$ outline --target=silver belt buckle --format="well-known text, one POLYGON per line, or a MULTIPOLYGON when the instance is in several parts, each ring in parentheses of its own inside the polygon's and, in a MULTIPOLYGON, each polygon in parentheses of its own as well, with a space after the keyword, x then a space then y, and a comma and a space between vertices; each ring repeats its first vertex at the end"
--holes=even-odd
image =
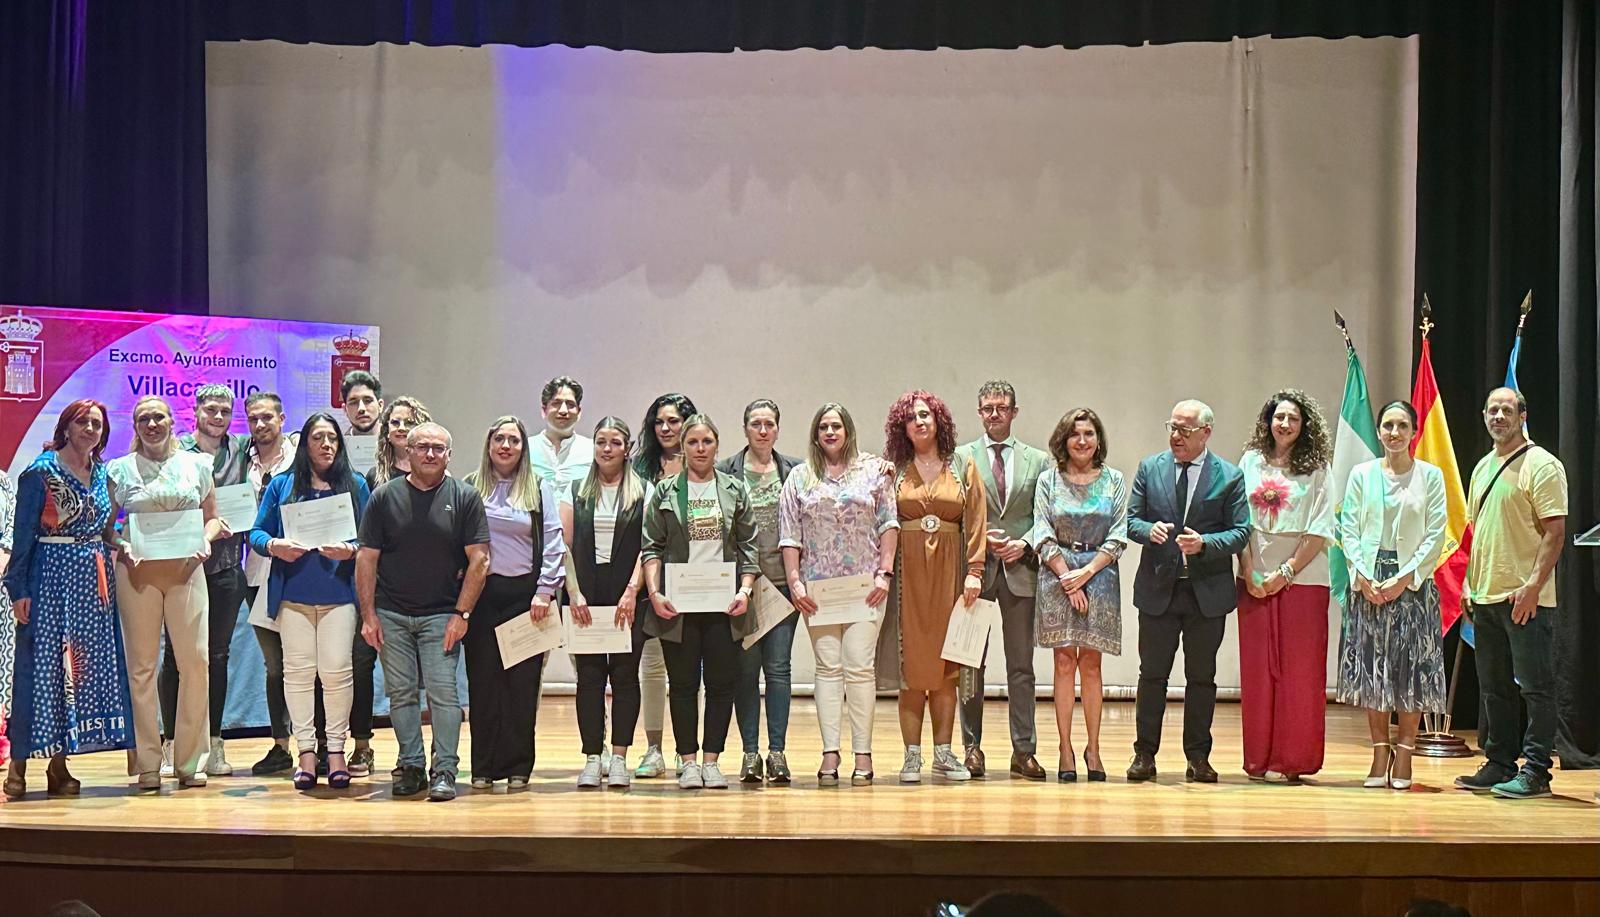
POLYGON ((937 515, 929 514, 921 518, 920 523, 920 527, 924 532, 932 534, 939 531, 941 524, 941 520, 937 515))

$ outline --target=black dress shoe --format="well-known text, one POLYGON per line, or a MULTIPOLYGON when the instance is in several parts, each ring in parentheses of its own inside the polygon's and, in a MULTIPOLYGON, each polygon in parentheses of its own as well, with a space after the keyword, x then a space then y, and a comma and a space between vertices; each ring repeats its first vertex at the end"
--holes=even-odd
POLYGON ((444 772, 433 775, 428 791, 428 801, 450 801, 456 798, 457 794, 455 775, 444 772))
POLYGON ((1205 758, 1189 760, 1185 779, 1191 782, 1214 783, 1218 782, 1218 774, 1205 758))
POLYGON ((287 772, 295 766, 295 760, 283 746, 274 742, 268 753, 259 761, 252 766, 252 775, 257 776, 268 776, 287 772))
POLYGON ((399 768, 392 785, 392 795, 397 798, 416 796, 427 788, 428 782, 427 775, 422 768, 413 766, 405 766, 399 768))
POLYGON ((1136 751, 1134 757, 1127 771, 1126 778, 1129 782, 1141 782, 1153 780, 1157 774, 1155 761, 1153 755, 1136 751))

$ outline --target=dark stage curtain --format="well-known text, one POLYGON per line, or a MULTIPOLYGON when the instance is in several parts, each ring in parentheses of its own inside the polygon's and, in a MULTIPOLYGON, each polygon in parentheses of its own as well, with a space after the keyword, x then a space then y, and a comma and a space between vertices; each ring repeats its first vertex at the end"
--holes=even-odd
POLYGON ((471 46, 494 43, 528 46, 558 44, 662 52, 875 47, 889 49, 1063 47, 1230 39, 1235 36, 1332 37, 1414 34, 1421 17, 1422 1, 1340 3, 1317 0, 1142 0, 1136 3, 1099 0, 1023 0, 979 3, 961 0, 520 0, 370 0, 329 3, 324 0, 213 0, 208 5, 207 37, 212 40, 270 39, 331 44, 410 43, 471 46))
MULTIPOLYGON (((1595 14, 1592 2, 1520 3, 1515 0, 1479 0, 1429 8, 1420 32, 1416 295, 1429 294, 1438 326, 1432 333, 1436 370, 1463 476, 1491 446, 1479 413, 1486 393, 1503 382, 1522 298, 1532 288, 1534 305, 1524 332, 1518 380, 1530 404, 1530 435, 1565 462, 1570 487, 1569 536, 1600 522, 1600 497, 1595 488, 1597 465, 1596 283, 1595 206, 1595 14)), ((1595 550, 1569 546, 1559 563, 1558 662, 1562 724, 1557 746, 1564 766, 1600 766, 1600 615, 1596 588, 1600 557, 1595 550)), ((1477 723, 1478 694, 1470 648, 1465 650, 1455 721, 1469 728, 1477 723)))
POLYGON ((208 309, 205 153, 204 45, 199 0, 156 0, 137 3, 32 0, 0 4, 0 303, 129 308, 204 314, 208 309))

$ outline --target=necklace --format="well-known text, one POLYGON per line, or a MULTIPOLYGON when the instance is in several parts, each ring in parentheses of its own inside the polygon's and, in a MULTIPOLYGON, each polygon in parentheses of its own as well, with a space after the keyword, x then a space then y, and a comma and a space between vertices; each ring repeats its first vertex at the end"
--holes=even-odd
POLYGON ((936 458, 931 461, 918 457, 913 459, 915 466, 924 483, 931 483, 939 477, 944 467, 944 462, 942 458, 936 458))

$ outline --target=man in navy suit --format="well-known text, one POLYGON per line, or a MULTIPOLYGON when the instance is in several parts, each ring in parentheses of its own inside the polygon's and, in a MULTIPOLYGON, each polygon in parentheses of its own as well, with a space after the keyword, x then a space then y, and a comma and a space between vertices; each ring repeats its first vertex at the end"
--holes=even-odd
POLYGON ((1215 695, 1216 655, 1224 636, 1226 616, 1237 607, 1233 558, 1245 547, 1250 530, 1247 498, 1241 470, 1207 450, 1214 417, 1210 406, 1188 399, 1176 404, 1167 423, 1170 450, 1141 461, 1133 483, 1129 504, 1129 535, 1144 547, 1134 586, 1134 603, 1139 613, 1140 674, 1137 691, 1135 756, 1126 774, 1129 781, 1146 781, 1156 777, 1155 756, 1159 749, 1169 676, 1181 638, 1185 659, 1183 748, 1188 762, 1186 780, 1214 784, 1218 776, 1209 762, 1215 695))

